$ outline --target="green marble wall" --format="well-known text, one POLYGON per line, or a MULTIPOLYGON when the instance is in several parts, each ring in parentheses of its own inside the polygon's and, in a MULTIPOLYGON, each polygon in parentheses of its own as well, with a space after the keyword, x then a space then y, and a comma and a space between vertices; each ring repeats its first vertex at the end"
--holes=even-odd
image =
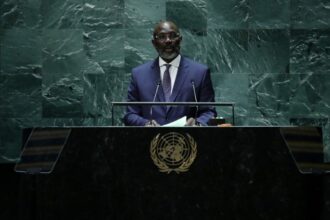
MULTIPOLYGON (((184 1, 144 0, 1 0, 0 51, 0 162, 16 161, 18 155, 21 139, 20 128, 38 126, 102 126, 111 124, 111 101, 124 101, 131 68, 148 60, 155 58, 156 54, 150 42, 153 25, 161 19, 169 19, 175 21, 181 28, 183 36, 182 53, 198 61, 209 65, 215 87, 217 101, 231 101, 236 102, 237 125, 323 125, 324 137, 328 154, 326 159, 330 161, 330 125, 329 121, 330 109, 330 2, 326 0, 188 0, 184 1)), ((218 109, 221 115, 229 117, 229 109, 218 109)))

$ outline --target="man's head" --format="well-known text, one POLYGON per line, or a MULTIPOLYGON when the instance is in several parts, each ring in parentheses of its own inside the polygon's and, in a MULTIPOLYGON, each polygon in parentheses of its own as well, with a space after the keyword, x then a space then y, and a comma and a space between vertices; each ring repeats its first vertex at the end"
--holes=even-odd
POLYGON ((180 45, 182 38, 179 31, 177 27, 173 22, 169 21, 162 21, 156 25, 154 29, 153 37, 152 42, 160 57, 164 59, 166 62, 170 62, 175 58, 177 57, 180 52, 180 45))

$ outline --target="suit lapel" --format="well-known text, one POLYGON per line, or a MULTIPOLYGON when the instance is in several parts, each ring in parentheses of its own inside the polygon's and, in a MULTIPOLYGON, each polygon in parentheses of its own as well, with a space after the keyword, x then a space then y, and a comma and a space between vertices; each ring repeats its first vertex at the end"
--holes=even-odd
MULTIPOLYGON (((158 89, 157 94, 155 101, 156 102, 165 102, 165 96, 163 90, 161 81, 160 76, 160 72, 159 61, 157 57, 154 62, 152 66, 151 67, 152 79, 155 83, 156 86, 158 82, 160 85, 158 89)), ((166 106, 162 106, 156 105, 152 108, 157 109, 161 109, 165 114, 167 110, 167 108, 166 106)), ((155 92, 157 91, 153 91, 153 95, 155 92)))
MULTIPOLYGON (((185 61, 185 59, 182 55, 181 59, 177 74, 174 86, 172 92, 171 96, 170 97, 170 101, 173 102, 175 101, 182 88, 182 86, 188 74, 188 66, 185 61)), ((168 111, 173 108, 171 107, 167 109, 168 111)))
POLYGON ((175 101, 176 98, 180 91, 181 91, 183 82, 184 82, 188 74, 187 67, 184 57, 181 57, 181 61, 179 66, 177 75, 170 99, 171 102, 175 101))
MULTIPOLYGON (((182 55, 181 60, 179 66, 177 75, 170 99, 170 102, 174 102, 176 99, 182 88, 182 86, 188 74, 188 65, 187 65, 184 57, 182 55)), ((161 82, 160 75, 159 61, 157 57, 151 67, 152 69, 152 79, 155 83, 156 84, 159 82, 161 82)), ((156 101, 163 102, 165 102, 165 96, 163 90, 162 85, 161 83, 157 93, 158 101, 156 98, 156 101)), ((169 111, 173 108, 171 106, 167 108, 166 106, 154 106, 157 107, 162 108, 168 115, 169 111)))
MULTIPOLYGON (((157 101, 164 102, 165 100, 164 92, 163 91, 160 76, 160 71, 158 57, 154 62, 151 67, 152 71, 151 71, 152 73, 151 78, 152 76, 152 81, 156 83, 155 84, 156 86, 159 81, 160 85, 157 92, 157 97, 155 101, 157 101), (157 99, 158 97, 158 101, 157 99)), ((154 92, 156 92, 155 90, 154 92)))

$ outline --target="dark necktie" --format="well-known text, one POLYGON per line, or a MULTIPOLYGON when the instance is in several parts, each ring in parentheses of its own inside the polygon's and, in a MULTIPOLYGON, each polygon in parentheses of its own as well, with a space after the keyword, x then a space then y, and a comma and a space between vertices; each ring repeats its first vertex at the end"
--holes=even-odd
POLYGON ((168 103, 171 93, 171 80, 170 76, 169 69, 171 65, 169 64, 165 64, 166 68, 165 73, 164 71, 163 82, 162 84, 165 97, 165 99, 168 103))

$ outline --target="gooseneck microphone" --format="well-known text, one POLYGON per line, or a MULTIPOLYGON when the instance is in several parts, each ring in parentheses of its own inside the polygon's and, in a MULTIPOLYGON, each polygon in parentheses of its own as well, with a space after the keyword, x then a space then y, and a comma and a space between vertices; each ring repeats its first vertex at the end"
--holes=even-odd
MULTIPOLYGON (((153 102, 154 103, 159 89, 161 82, 162 81, 158 80, 155 92, 153 99, 152 103, 153 102)), ((154 105, 151 105, 150 110, 150 122, 152 120, 153 106, 154 105)))
MULTIPOLYGON (((196 94, 196 90, 194 80, 191 80, 191 82, 193 90, 195 102, 198 103, 198 102, 196 94)), ((197 104, 196 106, 195 119, 197 118, 197 113, 199 109, 197 104)))

